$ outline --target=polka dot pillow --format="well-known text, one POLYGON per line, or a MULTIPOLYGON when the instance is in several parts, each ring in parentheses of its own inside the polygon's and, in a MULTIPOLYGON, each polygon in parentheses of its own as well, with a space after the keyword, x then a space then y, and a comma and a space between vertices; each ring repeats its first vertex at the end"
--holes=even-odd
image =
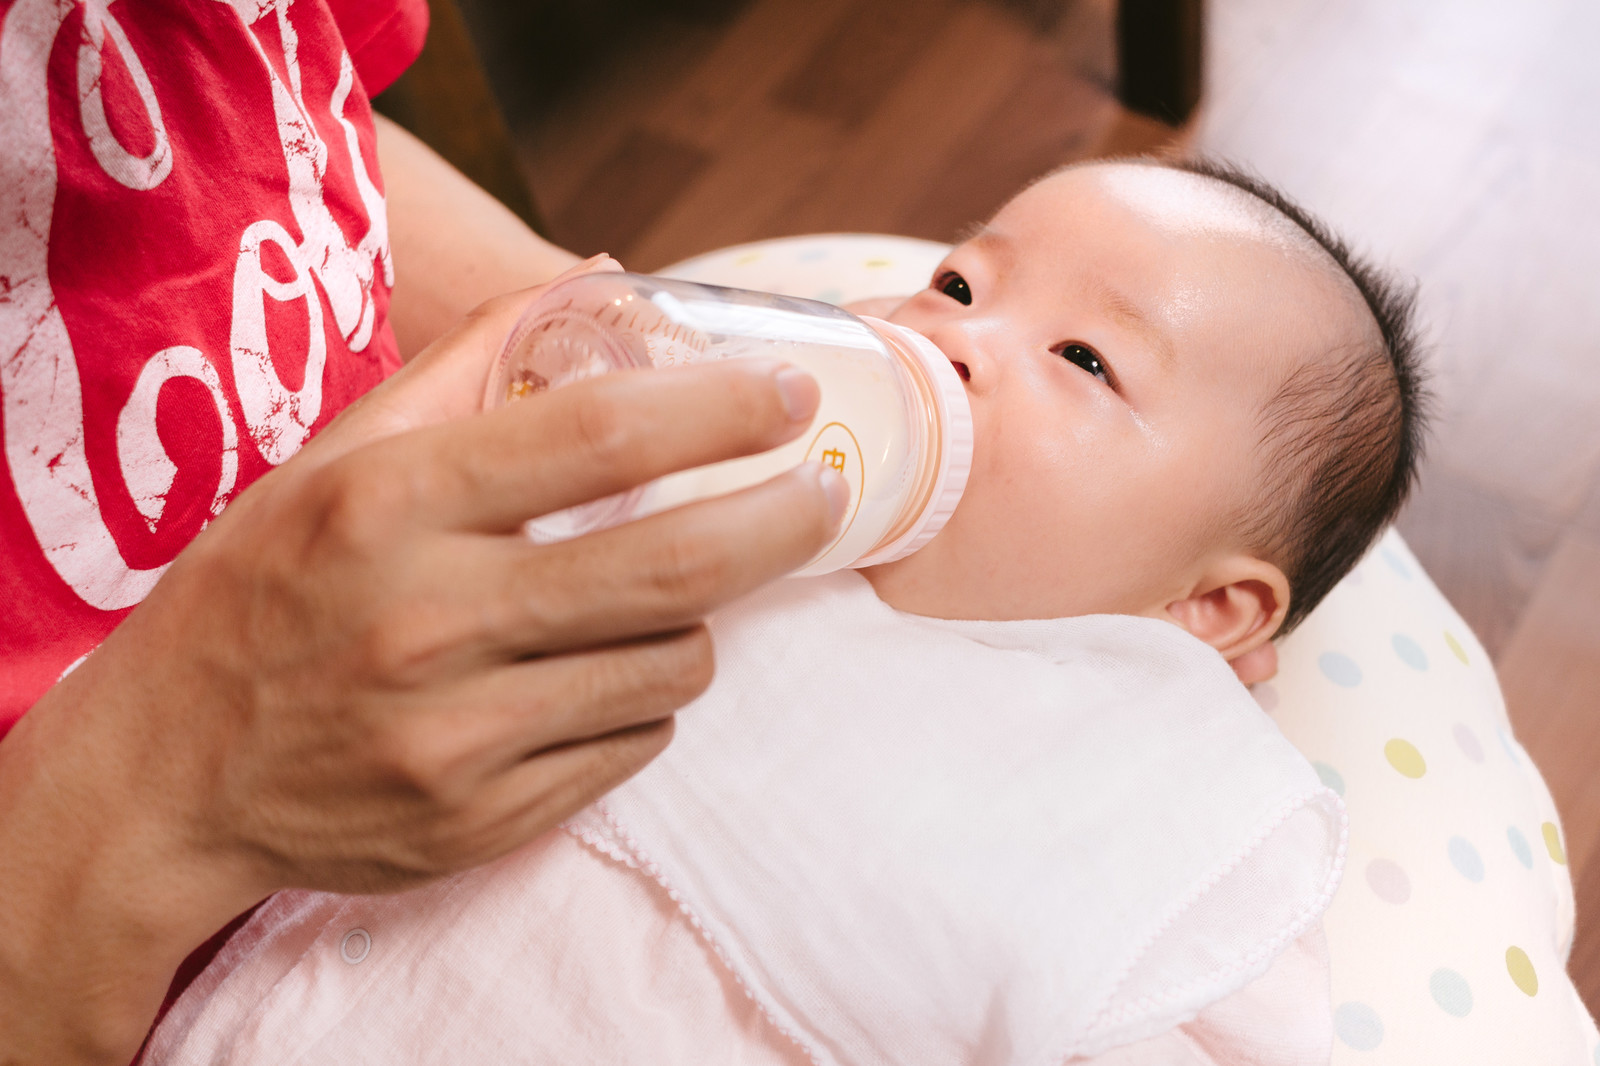
POLYGON ((1573 896, 1558 819, 1544 781, 1514 738, 1488 657, 1393 530, 1281 646, 1279 677, 1255 687, 1255 697, 1348 805, 1351 832, 1344 881, 1327 916, 1337 1039, 1335 1063, 1600 1064, 1600 1037, 1563 969, 1573 934, 1573 896))
MULTIPOLYGON (((1600 1066, 1600 1037, 1563 969, 1573 933, 1573 897, 1557 815, 1542 779, 1512 735, 1495 675, 1482 648, 1422 570, 1397 533, 1391 531, 1293 635, 1282 641, 1280 675, 1255 689, 1256 698, 1349 806, 1350 834, 1346 876, 1325 920, 1331 956, 1337 1065, 1600 1066)), ((819 235, 761 242, 709 253, 662 272, 671 276, 837 302, 910 293, 923 286, 946 248, 930 242, 872 235, 819 235)))

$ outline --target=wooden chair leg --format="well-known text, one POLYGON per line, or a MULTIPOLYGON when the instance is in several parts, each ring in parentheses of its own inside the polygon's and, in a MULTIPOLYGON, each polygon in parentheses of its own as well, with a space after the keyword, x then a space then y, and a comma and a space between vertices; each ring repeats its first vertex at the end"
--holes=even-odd
POLYGON ((464 174, 493 195, 542 235, 549 236, 516 162, 507 125, 491 91, 488 80, 455 0, 429 0, 430 28, 421 56, 396 82, 373 101, 375 108, 417 136, 464 174))
POLYGON ((1203 44, 1202 0, 1118 0, 1116 23, 1119 99, 1128 109, 1179 126, 1190 118, 1200 98, 1203 44))

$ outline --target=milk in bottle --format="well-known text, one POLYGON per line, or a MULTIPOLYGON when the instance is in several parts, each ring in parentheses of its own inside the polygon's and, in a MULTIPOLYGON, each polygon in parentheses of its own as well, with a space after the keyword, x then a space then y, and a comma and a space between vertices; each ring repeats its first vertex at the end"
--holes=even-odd
POLYGON ((672 474, 638 489, 531 520, 526 532, 538 541, 563 539, 761 482, 805 461, 823 462, 841 473, 849 488, 849 502, 835 539, 797 573, 813 574, 886 562, 909 554, 932 539, 952 513, 965 486, 972 450, 971 416, 963 382, 949 360, 927 339, 903 326, 861 317, 815 301, 624 273, 590 273, 562 282, 533 304, 512 331, 487 383, 485 403, 490 408, 598 374, 635 367, 664 369, 728 358, 759 357, 789 362, 812 374, 821 388, 821 402, 810 426, 795 439, 767 452, 672 474))

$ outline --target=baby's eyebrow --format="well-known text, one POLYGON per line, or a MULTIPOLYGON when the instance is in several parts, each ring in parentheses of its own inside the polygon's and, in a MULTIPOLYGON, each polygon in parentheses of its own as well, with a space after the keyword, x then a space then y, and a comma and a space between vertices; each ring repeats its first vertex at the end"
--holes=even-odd
POLYGON ((1018 248, 1010 236, 1000 231, 993 229, 986 223, 981 223, 971 229, 971 235, 964 240, 964 244, 979 248, 992 257, 998 270, 1002 275, 1015 266, 1019 256, 1018 248))
POLYGON ((1095 295, 1108 314, 1125 328, 1140 335, 1155 352, 1168 372, 1176 367, 1176 354, 1170 338, 1144 311, 1138 304, 1124 293, 1104 283, 1097 283, 1095 295))
POLYGON ((991 239, 997 236, 989 227, 987 222, 977 221, 965 225, 955 234, 954 245, 960 245, 975 241, 980 238, 991 239))

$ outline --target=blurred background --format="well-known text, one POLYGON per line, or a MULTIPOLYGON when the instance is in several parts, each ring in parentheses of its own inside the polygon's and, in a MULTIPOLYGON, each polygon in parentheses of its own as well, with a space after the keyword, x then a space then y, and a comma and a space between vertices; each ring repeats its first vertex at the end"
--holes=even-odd
POLYGON ((1329 221, 1361 250, 1420 281, 1439 406, 1420 491, 1399 522, 1407 540, 1495 658, 1518 734, 1545 772, 1564 817, 1579 902, 1579 938, 1571 966, 1592 1011, 1600 1012, 1600 205, 1600 6, 1592 0, 1203 0, 1140 0, 461 0, 460 9, 436 3, 428 56, 380 105, 436 143, 453 142, 456 161, 558 243, 583 254, 604 250, 645 271, 709 249, 770 236, 821 231, 887 232, 947 240, 992 211, 1030 178, 1065 161, 1180 147, 1245 162, 1329 221))

